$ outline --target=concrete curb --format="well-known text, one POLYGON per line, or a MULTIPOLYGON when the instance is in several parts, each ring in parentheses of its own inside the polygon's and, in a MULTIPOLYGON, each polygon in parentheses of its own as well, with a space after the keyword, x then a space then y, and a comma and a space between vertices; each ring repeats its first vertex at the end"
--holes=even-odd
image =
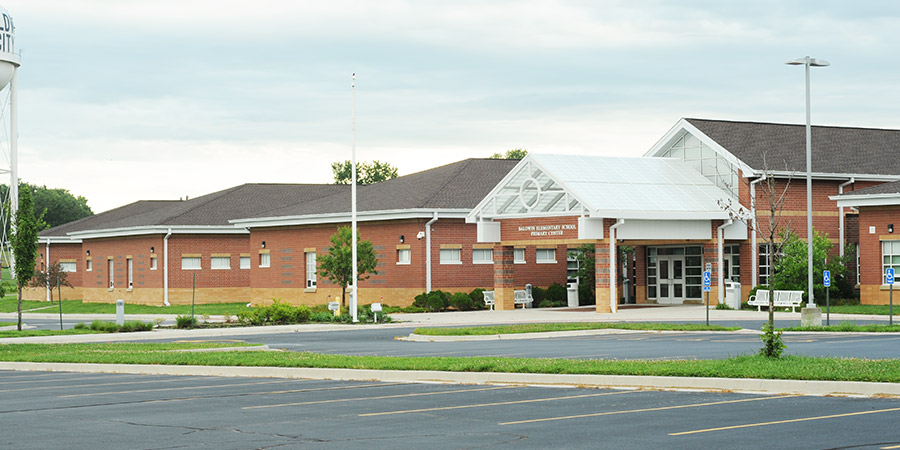
POLYGON ((544 374, 373 370, 263 367, 131 365, 119 364, 36 363, 22 362, 0 362, 0 370, 90 373, 109 373, 151 375, 308 379, 354 381, 371 381, 409 383, 430 383, 570 387, 608 389, 632 389, 727 392, 821 396, 886 397, 900 398, 900 384, 860 382, 711 378, 640 376, 544 374))
POLYGON ((397 338, 399 340, 413 342, 454 342, 477 341, 516 340, 539 339, 545 339, 563 337, 571 337, 605 335, 651 333, 670 334, 714 333, 733 334, 760 334, 760 331, 744 329, 732 331, 689 331, 667 330, 640 330, 618 329, 597 329, 595 330, 580 330, 545 332, 516 333, 485 335, 421 335, 413 333, 406 337, 397 338))

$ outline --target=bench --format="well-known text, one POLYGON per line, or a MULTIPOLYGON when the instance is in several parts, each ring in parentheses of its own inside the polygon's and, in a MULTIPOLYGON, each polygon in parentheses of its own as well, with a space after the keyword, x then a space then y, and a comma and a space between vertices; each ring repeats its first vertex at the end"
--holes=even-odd
MULTIPOLYGON (((514 305, 523 305, 523 308, 530 308, 533 300, 530 289, 524 290, 514 290, 514 305)), ((483 291, 484 301, 485 305, 490 307, 490 311, 494 309, 494 291, 483 291)))
MULTIPOLYGON (((774 290, 774 307, 783 307, 790 308, 794 313, 796 307, 800 307, 802 303, 802 295, 803 291, 774 290)), ((769 306, 769 289, 759 289, 755 295, 750 296, 747 304, 758 307, 759 312, 762 306, 769 306)))

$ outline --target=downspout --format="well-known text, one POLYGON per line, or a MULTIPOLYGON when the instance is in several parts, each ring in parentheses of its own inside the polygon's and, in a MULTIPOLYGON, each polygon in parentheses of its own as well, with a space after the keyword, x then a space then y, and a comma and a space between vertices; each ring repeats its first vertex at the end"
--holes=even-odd
POLYGON ((724 228, 725 228, 733 224, 733 219, 727 219, 722 225, 717 228, 718 242, 718 261, 717 274, 718 278, 717 285, 718 292, 717 297, 718 304, 722 304, 724 300, 724 260, 723 256, 724 248, 724 228))
POLYGON ((611 313, 617 313, 617 278, 616 237, 616 229, 621 225, 625 223, 625 219, 619 219, 616 223, 609 228, 609 268, 610 290, 610 301, 611 313))
MULTIPOLYGON (((840 205, 839 210, 839 254, 842 259, 845 254, 844 248, 845 246, 845 226, 844 207, 840 205)), ((851 177, 848 181, 843 183, 838 186, 839 195, 843 194, 843 188, 848 185, 855 183, 855 177, 851 177)))
POLYGON ((46 243, 45 259, 46 295, 46 299, 48 302, 51 301, 51 294, 52 288, 50 282, 50 240, 48 236, 46 243))
POLYGON ((425 224, 426 246, 426 292, 431 292, 432 288, 432 269, 431 246, 431 225, 438 220, 438 212, 433 212, 433 218, 425 224))
POLYGON ((169 269, 168 246, 168 240, 172 234, 172 230, 168 229, 167 233, 164 238, 164 243, 163 250, 164 256, 163 260, 164 268, 163 272, 164 274, 163 284, 164 294, 164 298, 163 298, 165 306, 171 306, 169 300, 169 275, 168 277, 169 269))
POLYGON ((761 181, 766 180, 765 175, 759 178, 750 182, 751 210, 751 219, 752 223, 751 228, 751 263, 752 275, 750 284, 751 288, 756 287, 758 280, 758 251, 757 236, 758 232, 757 227, 758 223, 756 213, 756 192, 755 185, 761 181))

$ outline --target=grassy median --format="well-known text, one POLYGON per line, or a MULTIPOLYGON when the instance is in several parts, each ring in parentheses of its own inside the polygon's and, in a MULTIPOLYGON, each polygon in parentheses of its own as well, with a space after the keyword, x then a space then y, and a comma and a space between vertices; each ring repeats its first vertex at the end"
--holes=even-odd
POLYGON ((639 322, 635 323, 541 323, 491 326, 483 326, 448 328, 418 328, 414 330, 414 334, 434 336, 456 336, 510 334, 568 331, 608 329, 617 329, 647 331, 735 331, 741 329, 740 327, 727 327, 715 325, 658 323, 650 322, 639 322))
MULTIPOLYGON (((62 300, 62 310, 64 314, 116 314, 116 305, 112 303, 86 303, 81 300, 62 300)), ((180 315, 191 314, 191 305, 158 306, 130 304, 125 303, 125 314, 163 314, 180 315)), ((235 315, 240 312, 250 310, 245 303, 217 303, 213 304, 196 304, 193 311, 197 315, 235 315)), ((60 310, 58 301, 51 302, 41 301, 23 301, 23 312, 56 314, 60 310)), ((0 299, 0 313, 17 312, 17 298, 8 296, 0 299)))
POLYGON ((84 363, 185 365, 279 367, 337 368, 383 370, 431 370, 436 371, 627 375, 742 378, 886 382, 900 383, 900 359, 876 360, 844 358, 818 358, 795 356, 772 359, 754 355, 717 360, 589 360, 483 357, 389 357, 355 356, 286 352, 179 352, 174 350, 242 345, 233 343, 175 344, 122 343, 118 344, 12 344, 0 345, 0 361, 13 361, 84 363))

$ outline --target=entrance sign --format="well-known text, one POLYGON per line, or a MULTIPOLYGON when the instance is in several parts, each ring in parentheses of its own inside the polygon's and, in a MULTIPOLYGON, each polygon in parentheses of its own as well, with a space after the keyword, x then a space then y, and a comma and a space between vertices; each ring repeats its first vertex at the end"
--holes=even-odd
POLYGON ((830 287, 831 283, 830 271, 829 270, 825 270, 824 273, 824 279, 823 277, 825 287, 830 287))

